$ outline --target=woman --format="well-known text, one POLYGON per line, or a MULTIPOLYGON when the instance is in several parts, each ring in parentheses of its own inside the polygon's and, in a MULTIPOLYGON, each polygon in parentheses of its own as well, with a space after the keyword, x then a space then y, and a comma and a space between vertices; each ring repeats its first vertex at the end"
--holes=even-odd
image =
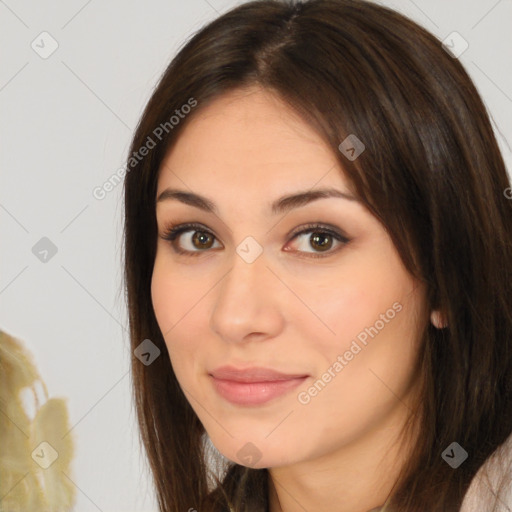
POLYGON ((141 435, 154 477, 161 511, 256 511, 421 512, 501 510, 509 474, 507 452, 512 429, 512 204, 504 192, 511 186, 484 105, 463 66, 426 30, 390 9, 362 0, 313 0, 308 2, 256 1, 235 8, 196 33, 171 62, 148 103, 132 141, 125 183, 125 269, 133 358, 133 387, 141 435))

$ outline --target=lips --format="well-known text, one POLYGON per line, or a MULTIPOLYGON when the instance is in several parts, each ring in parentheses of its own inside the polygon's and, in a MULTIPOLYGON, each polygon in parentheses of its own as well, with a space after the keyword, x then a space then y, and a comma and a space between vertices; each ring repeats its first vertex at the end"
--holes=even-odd
POLYGON ((209 373, 214 389, 222 398, 235 405, 240 406, 259 406, 286 394, 301 384, 307 379, 308 375, 304 374, 288 374, 272 369, 260 367, 254 367, 241 370, 231 366, 224 366, 214 370, 209 373))
POLYGON ((283 373, 272 369, 261 367, 253 367, 245 369, 238 369, 232 366, 222 366, 210 372, 210 375, 217 379, 238 382, 252 383, 257 382, 270 382, 290 380, 306 377, 308 375, 303 373, 289 374, 283 373))

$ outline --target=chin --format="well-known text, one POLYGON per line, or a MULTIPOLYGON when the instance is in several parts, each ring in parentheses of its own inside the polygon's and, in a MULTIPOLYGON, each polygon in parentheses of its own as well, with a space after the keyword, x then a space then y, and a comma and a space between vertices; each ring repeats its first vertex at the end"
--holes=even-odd
POLYGON ((293 447, 288 447, 276 436, 272 443, 267 439, 260 440, 260 436, 255 436, 252 441, 250 436, 246 435, 242 438, 232 438, 226 435, 221 441, 212 437, 212 443, 217 451, 225 458, 237 464, 255 469, 259 469, 289 465, 297 462, 297 454, 293 447), (293 457, 289 457, 292 453, 293 457))

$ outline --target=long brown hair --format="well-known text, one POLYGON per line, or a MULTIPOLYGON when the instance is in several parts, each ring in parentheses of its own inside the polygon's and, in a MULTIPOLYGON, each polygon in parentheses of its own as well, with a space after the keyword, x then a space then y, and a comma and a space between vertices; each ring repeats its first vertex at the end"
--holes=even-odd
POLYGON ((147 453, 161 512, 228 510, 228 502, 234 512, 266 510, 269 475, 267 469, 253 469, 231 462, 217 481, 205 450, 205 431, 179 386, 152 307, 150 287, 156 251, 157 229, 155 209, 156 183, 161 162, 182 131, 202 107, 228 91, 255 85, 274 91, 327 141, 365 206, 385 225, 409 273, 427 284, 427 306, 444 310, 449 327, 441 330, 425 324, 417 366, 423 380, 417 442, 388 500, 394 512, 450 512, 458 510, 475 474, 512 433, 512 203, 503 192, 511 185, 484 104, 461 62, 443 49, 439 40, 417 24, 389 8, 363 0, 313 0, 304 2, 260 0, 238 6, 202 28, 182 47, 163 74, 144 111, 132 141, 125 180, 124 265, 132 351, 147 337, 160 349, 161 355, 148 367, 132 356, 132 383, 141 439, 147 453), (367 148, 356 160, 347 159, 337 147, 350 134, 355 134, 367 148), (467 460, 455 470, 442 459, 442 452, 455 441, 469 453, 467 460), (176 110, 187 104, 196 106, 182 110, 178 123, 169 123, 176 110), (150 148, 143 157, 138 152, 143 146, 150 148))

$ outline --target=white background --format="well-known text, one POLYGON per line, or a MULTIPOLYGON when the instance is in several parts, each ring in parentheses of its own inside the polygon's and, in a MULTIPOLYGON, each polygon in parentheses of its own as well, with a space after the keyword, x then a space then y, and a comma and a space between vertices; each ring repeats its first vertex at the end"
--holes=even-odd
MULTIPOLYGON (((122 211, 121 184, 102 201, 93 198, 92 191, 124 164, 132 132, 159 76, 184 41, 206 23, 240 2, 215 0, 177 0, 138 2, 83 0, 48 2, 0 0, 0 44, 3 51, 0 70, 1 138, 0 218, 1 222, 2 266, 0 277, 1 329, 25 342, 35 360, 52 397, 67 397, 76 448, 72 478, 78 488, 76 511, 156 511, 156 503, 139 449, 131 403, 127 319, 123 298, 121 258, 122 211), (58 42, 58 48, 47 60, 40 57, 30 45, 45 30, 58 42), (33 255, 32 248, 43 237, 49 237, 59 251, 45 264, 33 255)), ((470 44, 460 59, 484 97, 508 167, 512 168, 512 0, 444 1, 406 0, 382 3, 403 12, 442 39, 457 30, 470 44)))

